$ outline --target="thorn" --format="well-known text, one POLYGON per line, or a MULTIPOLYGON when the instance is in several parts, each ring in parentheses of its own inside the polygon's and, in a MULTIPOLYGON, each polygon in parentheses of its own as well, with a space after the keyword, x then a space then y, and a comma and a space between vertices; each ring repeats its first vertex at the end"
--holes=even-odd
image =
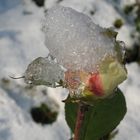
POLYGON ((62 100, 63 103, 66 103, 66 100, 62 100))
POLYGON ((56 58, 49 53, 47 57, 46 58, 54 61, 56 58))

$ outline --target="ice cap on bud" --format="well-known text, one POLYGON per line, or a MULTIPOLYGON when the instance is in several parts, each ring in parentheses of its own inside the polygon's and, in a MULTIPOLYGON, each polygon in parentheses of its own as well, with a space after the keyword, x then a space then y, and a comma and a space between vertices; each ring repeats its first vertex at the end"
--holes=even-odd
POLYGON ((60 81, 64 79, 64 72, 63 68, 52 59, 50 58, 46 58, 40 57, 36 59, 29 64, 26 71, 25 72, 24 79, 25 77, 25 82, 29 84, 38 85, 46 85, 51 87, 55 87, 55 84, 60 82, 60 81))

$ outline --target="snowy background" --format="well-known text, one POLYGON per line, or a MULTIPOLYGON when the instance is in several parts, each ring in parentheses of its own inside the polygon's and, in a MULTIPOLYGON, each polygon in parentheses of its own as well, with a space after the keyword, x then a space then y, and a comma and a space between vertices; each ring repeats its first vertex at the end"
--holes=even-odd
MULTIPOLYGON (((43 17, 44 17, 44 10, 50 8, 56 4, 60 4, 64 6, 71 7, 90 16, 93 20, 94 23, 98 24, 103 27, 109 27, 113 26, 113 22, 118 18, 123 18, 124 16, 120 9, 126 4, 134 2, 131 0, 115 0, 117 1, 109 0, 45 0, 45 7, 41 8, 37 7, 35 3, 29 0, 0 0, 0 140, 24 140, 28 139, 35 140, 68 140, 70 137, 70 131, 65 121, 64 116, 64 104, 60 101, 67 95, 66 91, 60 88, 54 89, 43 87, 36 87, 32 89, 28 89, 22 80, 14 80, 9 78, 9 76, 22 76, 28 64, 34 59, 40 56, 44 57, 48 55, 48 50, 44 44, 44 38, 43 34, 41 30, 43 17), (31 116, 30 111, 31 107, 38 105, 43 102, 47 102, 46 103, 51 106, 56 106, 59 111, 59 114, 56 122, 51 125, 45 125, 43 126, 34 122, 31 116), (43 95, 44 90, 47 94, 47 97, 43 95)), ((136 140, 140 139, 140 121, 139 123, 140 115, 139 109, 140 107, 140 97, 139 93, 140 89, 140 67, 136 62, 131 64, 127 65, 128 73, 128 79, 122 84, 120 86, 126 97, 128 111, 124 119, 118 127, 119 132, 115 138, 115 140, 136 140)), ((132 40, 130 37, 130 32, 132 31, 133 27, 126 23, 120 30, 118 30, 119 33, 117 38, 124 41, 127 47, 132 47, 132 40)))

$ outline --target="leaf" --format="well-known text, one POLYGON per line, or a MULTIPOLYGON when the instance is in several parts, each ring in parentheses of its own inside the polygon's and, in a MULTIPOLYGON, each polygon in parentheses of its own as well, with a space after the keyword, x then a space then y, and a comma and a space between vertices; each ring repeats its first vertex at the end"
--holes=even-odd
MULTIPOLYGON (((111 98, 105 99, 99 102, 95 103, 95 105, 94 106, 90 106, 88 111, 85 114, 84 122, 83 123, 80 132, 81 130, 80 136, 81 136, 80 140, 100 140, 98 139, 109 133, 114 129, 116 128, 116 127, 124 117, 124 116, 126 112, 126 104, 125 99, 121 91, 118 89, 115 93, 115 95, 111 98)), ((66 103, 65 107, 65 111, 66 119, 67 122, 72 131, 73 132, 74 132, 75 124, 76 120, 77 112, 78 105, 75 103, 66 103)))

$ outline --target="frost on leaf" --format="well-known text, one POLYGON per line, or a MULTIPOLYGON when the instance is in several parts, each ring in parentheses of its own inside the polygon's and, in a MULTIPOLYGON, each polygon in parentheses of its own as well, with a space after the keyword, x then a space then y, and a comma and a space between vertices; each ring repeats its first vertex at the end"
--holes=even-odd
POLYGON ((45 43, 50 52, 52 56, 56 57, 57 61, 67 69, 65 73, 65 81, 71 93, 75 94, 79 98, 85 96, 93 97, 94 99, 99 98, 104 98, 110 95, 115 90, 117 86, 125 80, 127 76, 127 73, 123 63, 124 53, 123 45, 116 40, 116 35, 118 34, 110 29, 106 29, 99 26, 93 23, 91 18, 70 8, 61 6, 55 6, 47 11, 45 17, 44 24, 43 28, 45 36, 45 43))
POLYGON ((60 82, 60 81, 64 79, 64 71, 60 65, 59 65, 53 60, 49 58, 46 58, 40 57, 31 62, 28 67, 25 73, 25 82, 30 84, 37 85, 46 85, 52 87, 56 86, 55 84, 60 82))

